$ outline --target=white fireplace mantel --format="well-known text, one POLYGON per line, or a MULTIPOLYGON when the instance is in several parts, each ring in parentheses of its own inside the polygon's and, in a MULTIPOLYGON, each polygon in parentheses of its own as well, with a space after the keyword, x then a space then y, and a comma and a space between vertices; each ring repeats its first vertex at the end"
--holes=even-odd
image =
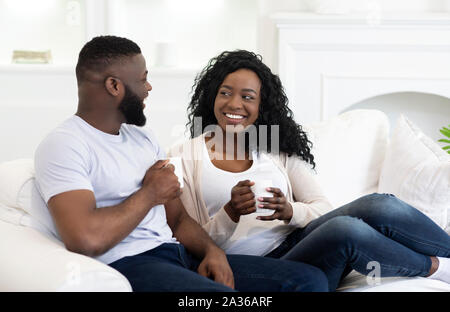
POLYGON ((405 14, 384 14, 380 16, 360 15, 320 15, 309 13, 280 13, 272 16, 278 30, 278 72, 287 92, 296 122, 306 123, 324 120, 337 114, 352 105, 369 98, 381 95, 399 92, 417 92, 434 94, 450 98, 450 14, 417 13, 405 14))

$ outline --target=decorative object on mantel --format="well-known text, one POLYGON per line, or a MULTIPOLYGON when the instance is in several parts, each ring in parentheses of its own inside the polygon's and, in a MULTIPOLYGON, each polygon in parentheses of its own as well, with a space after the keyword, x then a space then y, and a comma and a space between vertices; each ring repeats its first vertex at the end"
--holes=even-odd
POLYGON ((351 12, 352 4, 352 0, 307 0, 307 5, 310 11, 314 13, 321 14, 347 14, 351 12))
POLYGON ((13 63, 22 64, 46 64, 50 63, 52 59, 51 52, 50 50, 43 51, 21 50, 14 50, 13 53, 12 61, 13 63))

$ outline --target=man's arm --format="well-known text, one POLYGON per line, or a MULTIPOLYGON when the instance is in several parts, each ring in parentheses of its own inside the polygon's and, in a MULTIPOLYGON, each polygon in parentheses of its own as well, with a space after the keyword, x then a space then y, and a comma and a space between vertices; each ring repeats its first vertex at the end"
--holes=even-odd
POLYGON ((101 208, 97 209, 94 193, 88 190, 75 190, 56 195, 49 200, 48 206, 62 240, 68 250, 93 257, 101 255, 121 241, 136 227, 154 205, 151 201, 146 199, 146 194, 140 190, 119 205, 101 208))
POLYGON ((121 241, 136 228, 151 208, 159 204, 163 204, 179 195, 179 184, 176 177, 173 173, 173 169, 164 167, 168 160, 156 162, 146 173, 141 189, 132 195, 128 199, 117 205, 108 207, 97 208, 94 193, 89 190, 78 190, 65 192, 51 197, 48 202, 48 206, 62 240, 68 250, 90 256, 97 256, 104 253, 121 241))
POLYGON ((194 255, 199 259, 203 259, 198 268, 198 273, 202 275, 210 278, 229 287, 234 288, 234 281, 233 274, 223 250, 219 248, 199 224, 188 215, 180 199, 176 198, 165 204, 166 214, 169 225, 175 237, 194 255))

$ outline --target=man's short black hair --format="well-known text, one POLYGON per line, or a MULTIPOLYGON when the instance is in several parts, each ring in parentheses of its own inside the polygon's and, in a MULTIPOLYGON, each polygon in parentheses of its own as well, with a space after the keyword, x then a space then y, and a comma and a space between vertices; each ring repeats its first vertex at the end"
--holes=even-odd
POLYGON ((141 50, 137 44, 130 40, 125 38, 113 36, 99 36, 93 38, 91 41, 87 42, 81 50, 79 54, 78 62, 76 68, 76 75, 78 83, 79 83, 85 79, 85 74, 87 70, 97 72, 102 72, 110 65, 124 57, 135 56, 133 55, 141 54, 141 50))

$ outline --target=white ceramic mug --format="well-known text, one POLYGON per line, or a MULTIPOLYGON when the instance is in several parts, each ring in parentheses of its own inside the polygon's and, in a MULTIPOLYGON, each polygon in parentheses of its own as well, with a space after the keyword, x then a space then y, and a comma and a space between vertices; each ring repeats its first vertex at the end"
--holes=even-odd
POLYGON ((177 177, 180 184, 180 188, 184 188, 183 177, 182 161, 181 157, 171 157, 167 159, 169 159, 169 163, 173 165, 175 168, 174 173, 177 177))
POLYGON ((268 187, 272 187, 272 180, 268 179, 264 179, 266 180, 258 180, 254 181, 255 183, 251 188, 252 192, 255 194, 256 206, 256 213, 260 215, 271 215, 275 212, 273 209, 269 209, 259 208, 258 205, 263 203, 258 200, 259 197, 273 197, 273 193, 267 191, 266 188, 268 187))

